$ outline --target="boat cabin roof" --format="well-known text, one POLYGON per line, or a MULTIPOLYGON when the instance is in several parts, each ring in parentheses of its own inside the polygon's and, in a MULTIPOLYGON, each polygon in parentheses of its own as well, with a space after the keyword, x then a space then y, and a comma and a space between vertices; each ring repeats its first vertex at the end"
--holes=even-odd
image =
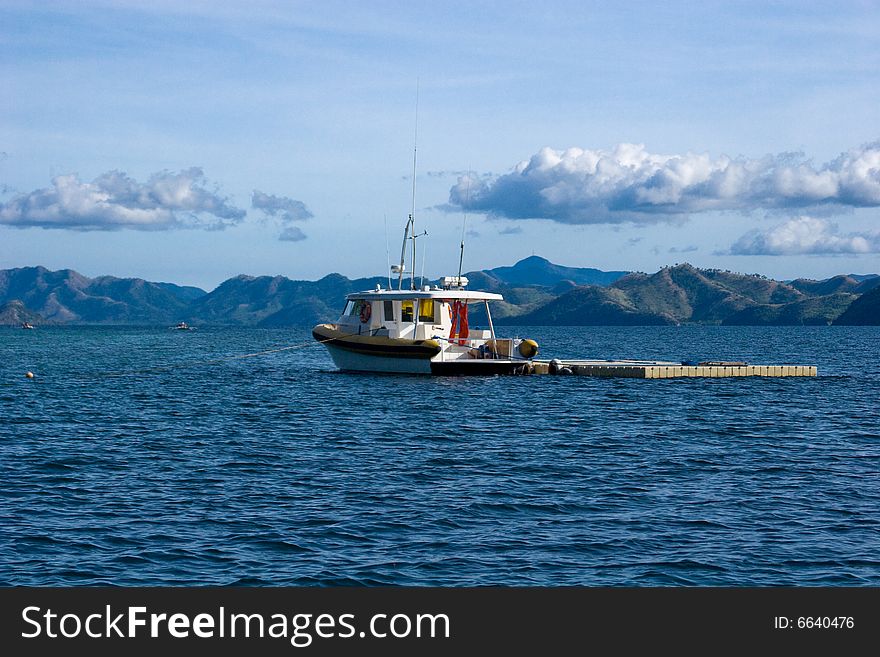
POLYGON ((403 300, 422 299, 463 300, 467 302, 499 300, 503 300, 502 295, 494 293, 456 289, 445 289, 437 287, 431 287, 430 289, 410 290, 372 290, 353 293, 347 295, 346 300, 403 300))

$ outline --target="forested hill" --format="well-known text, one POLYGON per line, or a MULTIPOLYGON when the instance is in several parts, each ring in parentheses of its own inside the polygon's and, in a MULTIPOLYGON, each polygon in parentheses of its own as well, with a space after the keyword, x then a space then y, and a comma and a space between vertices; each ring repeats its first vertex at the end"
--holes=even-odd
MULTIPOLYGON (((561 266, 534 255, 511 266, 469 272, 470 288, 502 293, 504 301, 494 303, 493 314, 499 324, 550 325, 655 325, 689 323, 708 323, 732 325, 880 324, 880 276, 842 275, 823 280, 797 279, 789 282, 713 269, 700 269, 687 264, 664 268, 654 274, 615 272, 561 266)), ((109 276, 90 278, 70 269, 51 271, 41 266, 0 270, 0 324, 44 323, 160 325, 186 321, 192 324, 255 326, 308 326, 335 319, 341 309, 346 294, 387 285, 387 277, 351 279, 334 272, 316 281, 292 280, 282 276, 235 276, 209 292, 194 287, 109 276)), ((482 320, 480 307, 473 308, 475 322, 482 320)))

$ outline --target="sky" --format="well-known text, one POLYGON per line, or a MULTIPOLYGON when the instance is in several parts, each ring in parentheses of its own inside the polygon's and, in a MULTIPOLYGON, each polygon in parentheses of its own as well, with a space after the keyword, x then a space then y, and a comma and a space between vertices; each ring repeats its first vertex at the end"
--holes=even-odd
POLYGON ((334 271, 353 277, 382 275, 399 256, 406 216, 415 208, 420 273, 433 277, 457 272, 461 235, 465 236, 464 271, 504 266, 534 254, 567 266, 650 272, 679 262, 785 279, 880 271, 880 2, 334 2, 112 2, 0 2, 0 269, 34 266, 196 285, 208 290, 238 273, 316 279, 334 271))

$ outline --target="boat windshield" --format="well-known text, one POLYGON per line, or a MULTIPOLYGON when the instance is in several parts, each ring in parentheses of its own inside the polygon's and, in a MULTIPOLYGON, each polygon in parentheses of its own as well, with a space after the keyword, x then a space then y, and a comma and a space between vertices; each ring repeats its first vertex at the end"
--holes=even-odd
POLYGON ((409 300, 405 300, 401 302, 401 321, 405 323, 413 321, 414 306, 413 301, 409 300))
POLYGON ((364 299, 357 299, 348 301, 343 312, 343 316, 360 316, 365 307, 371 306, 370 302, 364 299))

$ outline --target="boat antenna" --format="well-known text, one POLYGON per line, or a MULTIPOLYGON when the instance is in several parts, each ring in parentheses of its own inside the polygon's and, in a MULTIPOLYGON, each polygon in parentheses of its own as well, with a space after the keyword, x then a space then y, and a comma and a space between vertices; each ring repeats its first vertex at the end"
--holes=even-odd
POLYGON ((427 245, 423 249, 421 274, 420 275, 420 286, 425 286, 425 280, 424 276, 426 259, 427 245))
POLYGON ((410 216, 405 226, 404 234, 402 244, 400 262, 399 267, 398 265, 395 273, 398 273, 398 290, 402 290, 402 280, 405 268, 406 244, 409 237, 409 232, 412 221, 412 217, 410 216))
POLYGON ((411 212, 409 216, 409 221, 412 225, 412 261, 411 284, 411 289, 415 289, 416 250, 415 211, 416 183, 417 157, 418 117, 419 97, 419 81, 417 77, 414 137, 413 160, 411 212))
MULTIPOLYGON (((412 242, 412 260, 411 283, 411 290, 416 290, 415 281, 415 270, 417 265, 416 256, 416 240, 420 237, 426 236, 429 234, 426 230, 418 234, 415 233, 414 222, 412 215, 410 215, 407 226, 411 232, 409 234, 409 238, 412 242)), ((405 246, 407 237, 405 232, 404 243, 402 251, 402 258, 401 262, 403 262, 403 256, 405 253, 405 246)), ((423 259, 423 269, 424 267, 424 257, 423 259)))
POLYGON ((464 210, 462 226, 462 232, 460 246, 460 258, 458 272, 458 282, 460 283, 462 273, 463 257, 465 241, 465 235, 467 215, 467 208, 469 204, 469 194, 471 178, 470 177, 470 168, 468 172, 466 192, 466 201, 464 206, 464 210))
POLYGON ((392 290, 391 277, 390 253, 388 236, 387 217, 387 211, 384 215, 384 229, 386 252, 386 271, 388 279, 388 289, 392 290))

